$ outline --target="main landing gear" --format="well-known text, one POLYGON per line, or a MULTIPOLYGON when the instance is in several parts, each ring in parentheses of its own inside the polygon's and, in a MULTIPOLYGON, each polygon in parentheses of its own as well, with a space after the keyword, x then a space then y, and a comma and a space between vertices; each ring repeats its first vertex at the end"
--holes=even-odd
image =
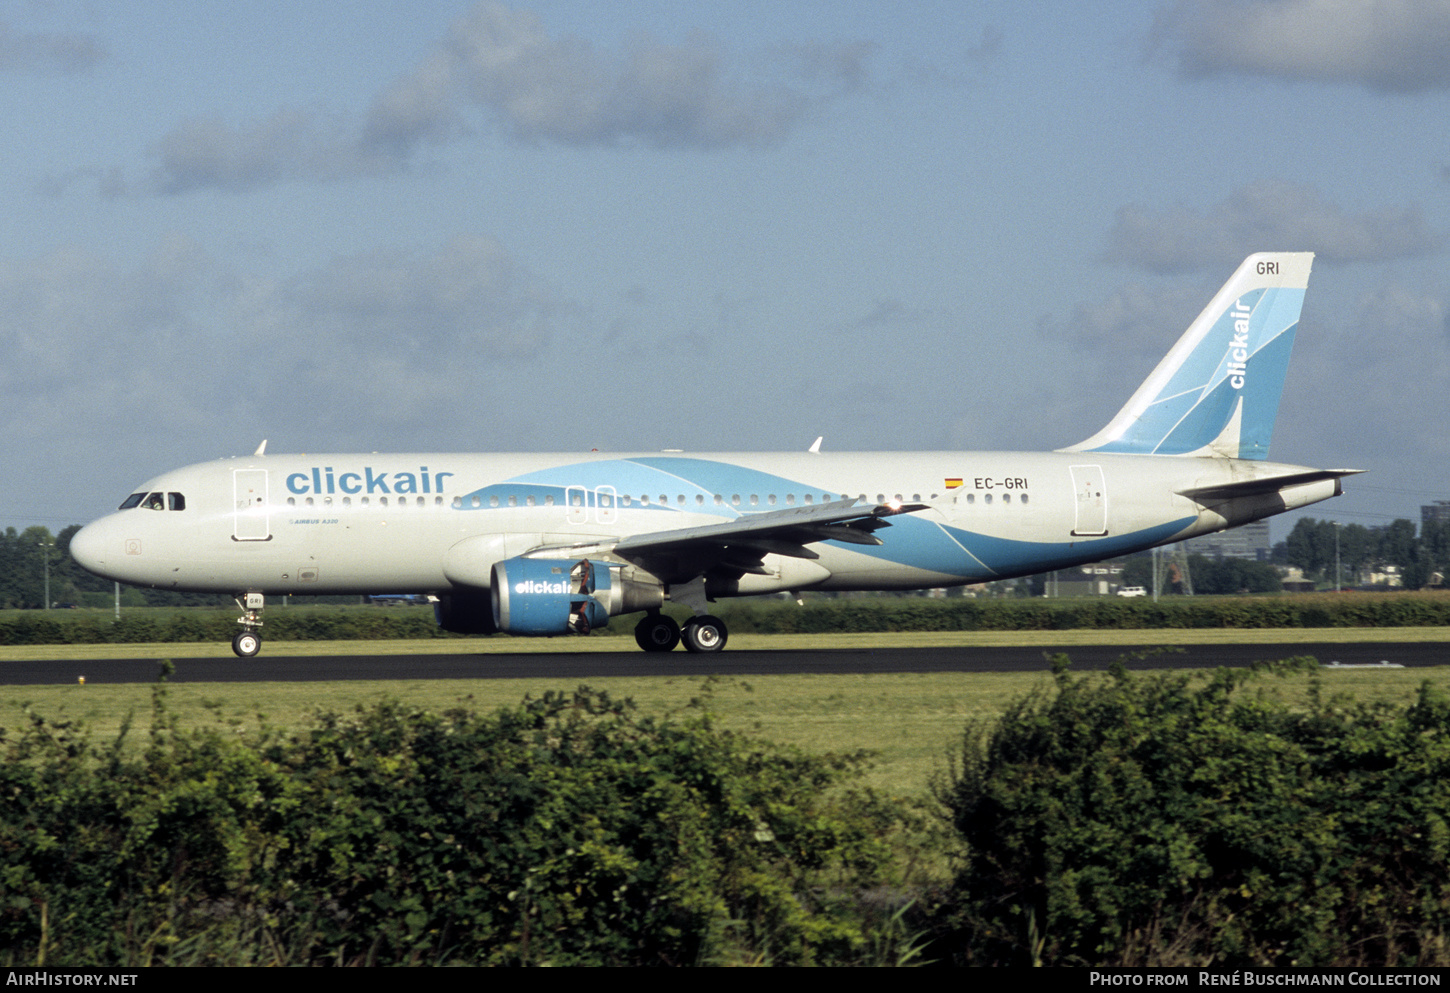
POLYGON ((243 611, 243 616, 237 621, 243 628, 232 640, 232 649, 237 656, 250 659, 259 653, 262 640, 260 630, 262 626, 261 613, 264 606, 264 595, 259 593, 246 593, 236 599, 237 604, 243 611))
POLYGON ((682 642, 687 651, 694 653, 714 653, 723 650, 728 639, 728 630, 721 620, 711 615, 702 615, 689 619, 682 628, 672 619, 662 613, 649 613, 640 621, 635 630, 635 638, 640 648, 648 652, 669 652, 682 642))
POLYGON ((681 640, 680 628, 672 618, 659 613, 648 613, 635 628, 635 639, 640 648, 647 652, 667 652, 673 650, 681 640))

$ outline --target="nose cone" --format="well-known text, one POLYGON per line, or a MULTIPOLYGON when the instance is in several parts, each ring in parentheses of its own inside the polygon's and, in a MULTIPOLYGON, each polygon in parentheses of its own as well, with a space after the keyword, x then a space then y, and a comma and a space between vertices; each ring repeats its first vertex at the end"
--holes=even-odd
POLYGON ((84 527, 72 537, 69 549, 72 559, 88 571, 104 578, 113 578, 107 570, 107 559, 119 553, 119 549, 109 548, 112 542, 108 540, 108 533, 113 532, 115 528, 107 527, 107 520, 103 519, 84 527))

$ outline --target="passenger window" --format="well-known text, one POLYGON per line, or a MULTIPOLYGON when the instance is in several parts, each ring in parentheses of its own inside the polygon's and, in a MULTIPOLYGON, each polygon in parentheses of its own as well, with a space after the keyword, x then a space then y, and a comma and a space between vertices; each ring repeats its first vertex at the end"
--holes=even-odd
POLYGON ((1023 493, 1019 495, 1019 502, 1022 504, 1028 504, 1028 494, 1023 493))

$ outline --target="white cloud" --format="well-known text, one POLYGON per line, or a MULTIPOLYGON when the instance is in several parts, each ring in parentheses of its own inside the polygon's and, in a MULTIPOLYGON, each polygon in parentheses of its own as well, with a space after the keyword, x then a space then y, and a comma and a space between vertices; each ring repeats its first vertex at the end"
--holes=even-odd
POLYGON ((51 73, 68 74, 86 72, 106 58, 106 53, 93 37, 80 33, 15 32, 4 22, 0 22, 0 72, 13 72, 43 74, 51 73))
POLYGON ((184 121, 154 144, 153 153, 160 162, 151 178, 150 192, 173 194, 203 188, 243 191, 291 179, 331 180, 398 169, 400 162, 381 153, 364 151, 346 124, 324 115, 297 110, 281 110, 267 118, 232 126, 217 118, 193 118, 184 121))
POLYGON ((1450 453, 1450 440, 1435 412, 1435 399, 1450 392, 1450 306, 1444 293, 1394 280, 1364 291, 1353 306, 1343 311, 1307 307, 1283 408, 1297 412, 1289 429, 1301 436, 1298 443, 1308 458, 1376 470, 1368 485, 1384 485, 1378 474, 1382 471, 1418 477, 1420 489, 1443 484, 1442 466, 1450 453))
POLYGON ((569 307, 498 245, 485 238, 458 238, 427 254, 340 258, 288 280, 271 280, 228 270, 187 238, 172 235, 134 263, 69 248, 27 260, 0 260, 0 389, 10 400, 0 411, 0 462, 8 461, 11 446, 33 444, 65 423, 78 438, 98 431, 137 446, 162 434, 179 445, 198 437, 229 439, 239 425, 307 424, 309 437, 351 439, 361 430, 383 431, 401 449, 420 442, 410 433, 502 406, 517 378, 507 370, 546 354, 569 307))
POLYGON ((286 181, 327 181, 400 169, 421 144, 453 141, 472 132, 467 111, 480 108, 502 131, 523 142, 606 146, 638 144, 659 148, 714 148, 771 145, 784 139, 816 106, 864 83, 871 46, 857 43, 799 46, 773 62, 790 65, 790 72, 756 78, 735 67, 716 41, 700 34, 673 45, 642 36, 618 51, 602 51, 580 37, 551 37, 535 14, 486 0, 452 26, 447 37, 412 70, 373 97, 364 121, 292 108, 233 125, 213 116, 186 119, 152 146, 158 164, 145 191, 170 195, 203 188, 240 192, 286 181))
POLYGON ((1124 206, 1117 211, 1105 256, 1108 261, 1135 265, 1154 272, 1166 273, 1235 265, 1252 252, 1271 250, 1307 250, 1316 252, 1321 263, 1367 262, 1423 255, 1437 250, 1442 240, 1429 229, 1418 208, 1389 208, 1353 215, 1328 202, 1312 187, 1275 181, 1260 181, 1240 187, 1221 203, 1203 213, 1183 206, 1156 212, 1140 205, 1124 206))
POLYGON ((1160 16, 1154 30, 1154 43, 1176 46, 1180 71, 1191 78, 1231 72, 1290 80, 1358 84, 1379 91, 1417 91, 1450 87, 1450 2, 1443 0, 1181 0, 1160 16))
MULTIPOLYGON (((641 36, 619 52, 606 52, 577 37, 551 37, 535 15, 486 0, 453 26, 440 50, 375 100, 367 131, 373 141, 407 141, 449 133, 457 117, 451 95, 485 108, 505 130, 521 140, 608 145, 633 141, 658 147, 713 147, 769 144, 781 140, 811 108, 814 99, 803 87, 743 82, 731 68, 715 40, 700 34, 674 45, 641 36)), ((862 83, 870 46, 818 44, 795 49, 791 56, 803 78, 837 91, 862 83)))
POLYGON ((311 329, 310 342, 327 336, 348 350, 374 348, 385 353, 414 356, 431 366, 446 366, 473 356, 486 356, 489 362, 529 359, 550 343, 552 320, 564 305, 551 297, 538 281, 491 239, 476 237, 456 238, 431 255, 420 258, 382 254, 337 259, 288 283, 281 297, 298 310, 298 321, 311 329))

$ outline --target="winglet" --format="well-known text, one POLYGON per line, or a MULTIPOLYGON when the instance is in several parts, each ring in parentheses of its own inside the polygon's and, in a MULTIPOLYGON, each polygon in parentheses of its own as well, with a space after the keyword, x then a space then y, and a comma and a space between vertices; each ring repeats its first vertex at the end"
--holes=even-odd
POLYGON ((1206 456, 1261 460, 1266 459, 1314 254, 1310 253, 1260 253, 1249 256, 1110 423, 1091 438, 1061 451, 1206 456))

